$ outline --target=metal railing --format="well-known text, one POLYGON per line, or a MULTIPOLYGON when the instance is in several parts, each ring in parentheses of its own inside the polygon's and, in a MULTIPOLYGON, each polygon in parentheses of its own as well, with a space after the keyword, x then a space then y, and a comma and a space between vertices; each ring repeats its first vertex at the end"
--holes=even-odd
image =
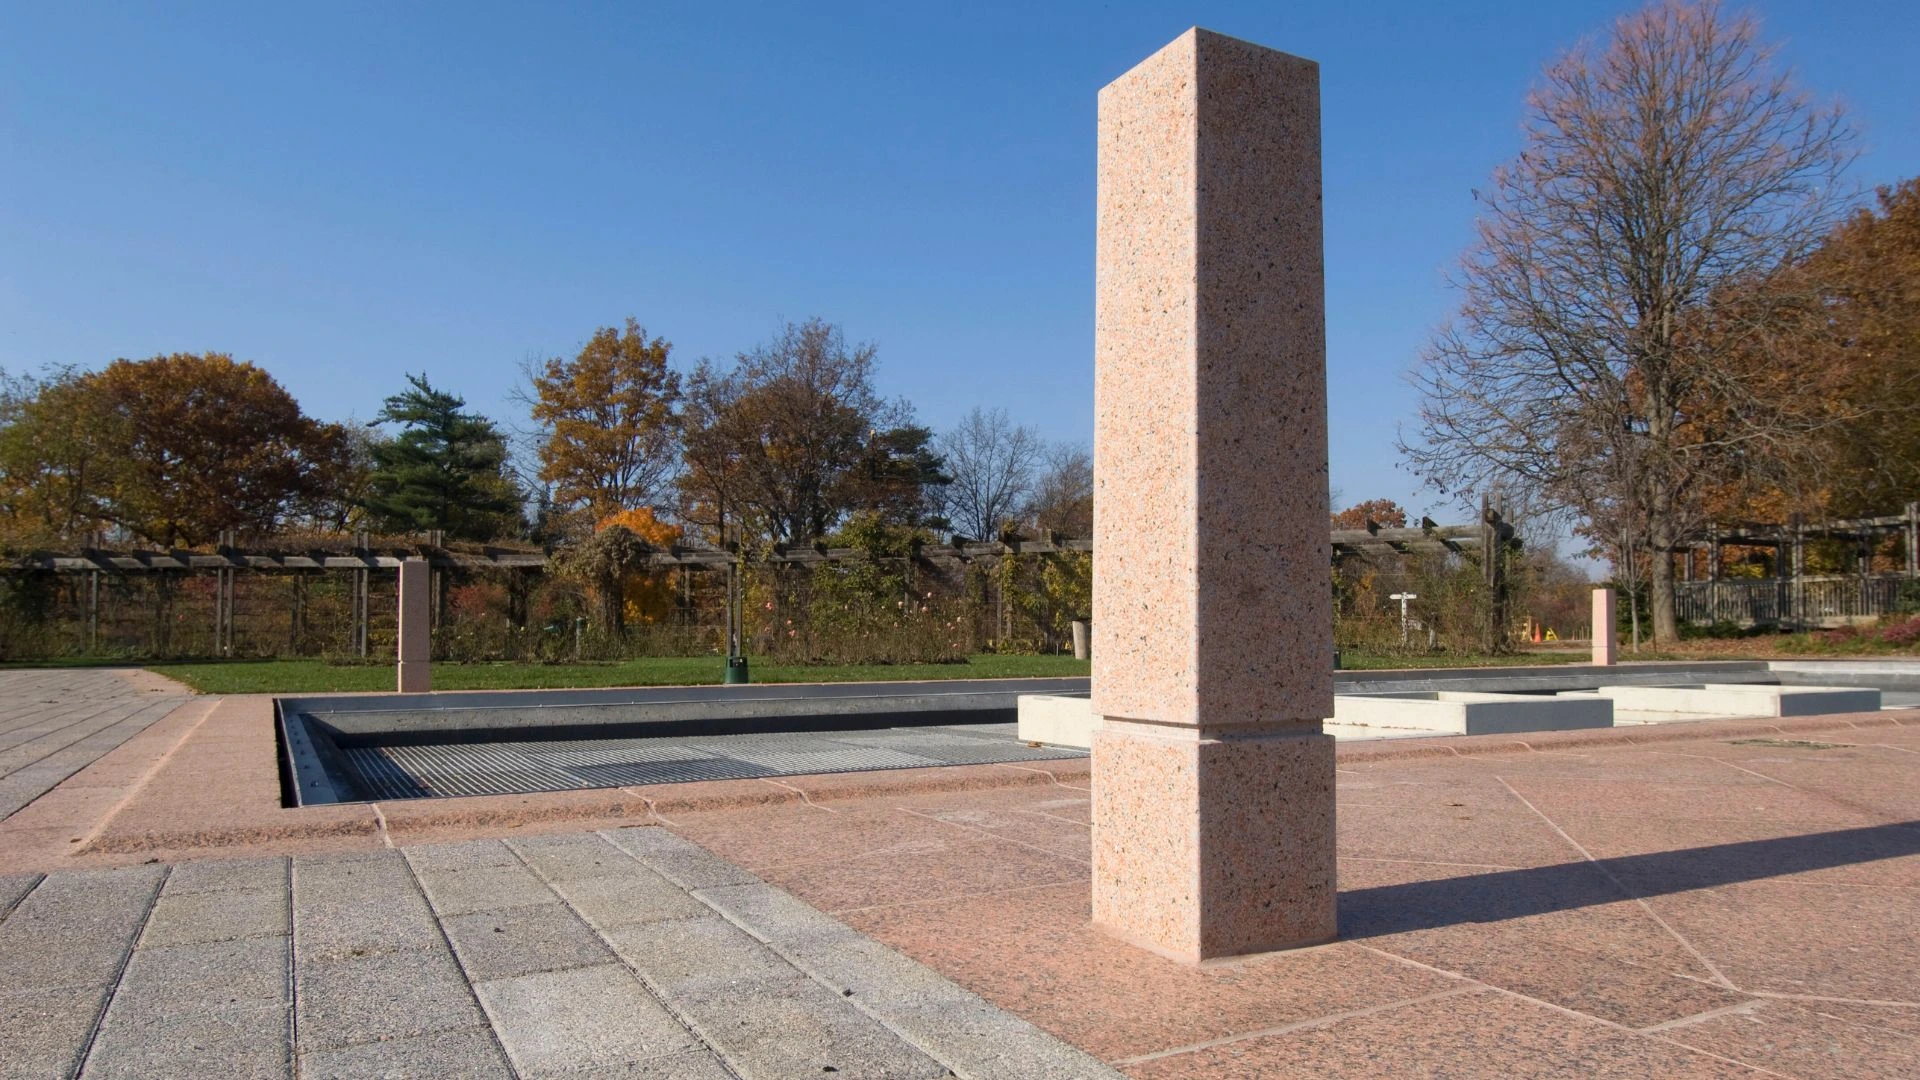
POLYGON ((1914 580, 1903 574, 1864 576, 1853 575, 1770 579, 1676 582, 1676 613, 1680 621, 1693 624, 1730 623, 1743 626, 1762 625, 1805 626, 1838 624, 1852 619, 1890 614, 1896 608, 1903 585, 1914 580))

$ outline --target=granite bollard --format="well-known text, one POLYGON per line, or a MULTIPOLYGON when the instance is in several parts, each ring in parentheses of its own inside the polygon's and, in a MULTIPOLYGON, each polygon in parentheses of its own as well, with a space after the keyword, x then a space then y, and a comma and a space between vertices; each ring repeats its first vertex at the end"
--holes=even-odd
POLYGON ((1104 88, 1099 97, 1093 669, 1093 920, 1103 931, 1188 963, 1323 942, 1336 936, 1334 745, 1321 724, 1333 711, 1332 651, 1318 76, 1316 63, 1195 28, 1104 88))
POLYGON ((1592 664, 1596 666, 1610 666, 1615 664, 1616 631, 1615 612, 1615 592, 1610 588, 1597 588, 1592 591, 1592 664))
POLYGON ((398 626, 397 633, 398 691, 403 693, 428 692, 431 688, 430 660, 431 650, 430 623, 430 567, 424 559, 410 558, 401 562, 398 574, 398 626))

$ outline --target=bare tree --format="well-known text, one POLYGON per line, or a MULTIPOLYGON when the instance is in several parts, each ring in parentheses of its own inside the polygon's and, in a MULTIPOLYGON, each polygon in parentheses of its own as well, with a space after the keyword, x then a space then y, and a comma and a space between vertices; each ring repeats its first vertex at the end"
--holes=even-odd
MULTIPOLYGON (((1766 313, 1705 333, 1703 311, 1718 292, 1802 261, 1849 205, 1837 183, 1852 157, 1850 132, 1839 106, 1816 106, 1776 64, 1753 19, 1706 4, 1661 3, 1619 20, 1606 41, 1583 43, 1549 66, 1529 99, 1524 151, 1479 194, 1478 240, 1465 256, 1455 284, 1465 295, 1461 310, 1431 341, 1412 377, 1423 396, 1418 437, 1400 448, 1435 487, 1462 494, 1506 487, 1631 533, 1623 542, 1648 552, 1655 640, 1677 638, 1670 551, 1689 526, 1689 508, 1716 469, 1738 468, 1803 444, 1806 429, 1829 420, 1757 391, 1750 363, 1737 370, 1716 362, 1727 353, 1765 345, 1766 313)), ((1790 381, 1791 354, 1761 350, 1775 367, 1790 381)))
POLYGON ((994 537, 1021 511, 1032 487, 1034 474, 1045 445, 1032 429, 1012 424, 1004 409, 985 410, 976 407, 938 441, 938 449, 953 480, 944 489, 947 516, 957 534, 979 539, 994 537))
POLYGON ((1048 449, 1043 466, 1034 485, 1026 513, 1040 532, 1053 532, 1076 538, 1090 538, 1092 534, 1093 475, 1091 455, 1083 445, 1062 442, 1048 449))

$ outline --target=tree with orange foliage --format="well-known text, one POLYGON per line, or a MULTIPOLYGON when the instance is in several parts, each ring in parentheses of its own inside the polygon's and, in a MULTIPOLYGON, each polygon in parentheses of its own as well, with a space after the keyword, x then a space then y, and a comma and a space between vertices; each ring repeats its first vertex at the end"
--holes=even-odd
POLYGON ((171 547, 209 543, 224 529, 266 532, 315 508, 331 491, 335 473, 348 457, 349 441, 343 428, 306 417, 293 397, 261 368, 222 353, 165 355, 142 361, 117 360, 98 373, 65 373, 37 386, 14 404, 5 437, 4 487, 23 497, 17 507, 35 506, 51 537, 100 522, 119 526, 150 541, 171 547))
MULTIPOLYGON (((630 567, 619 577, 622 625, 647 625, 663 621, 675 608, 671 572, 630 567)), ((660 520, 651 508, 641 507, 610 515, 596 524, 596 533, 614 527, 624 528, 648 547, 658 549, 670 548, 681 541, 685 532, 681 526, 660 520)))
POLYGON ((1862 209, 1834 230, 1807 260, 1722 297, 1711 309, 1709 323, 1714 329, 1754 322, 1758 311, 1769 314, 1766 335, 1728 352, 1727 362, 1778 409, 1791 401, 1830 418, 1800 455, 1738 474, 1716 491, 1710 508, 1718 520, 1783 521, 1795 513, 1810 518, 1898 513, 1905 504, 1920 498, 1920 389, 1920 178, 1878 191, 1877 209, 1862 209), (1764 350, 1798 356, 1794 380, 1768 379, 1771 366, 1764 350))
POLYGON ((541 480, 554 485, 552 499, 561 511, 583 511, 596 519, 655 502, 676 465, 675 406, 680 394, 679 376, 666 366, 672 345, 661 337, 650 337, 635 319, 627 318, 624 330, 606 326, 596 331, 573 360, 554 357, 528 376, 532 392, 532 418, 546 433, 538 451, 541 480))
POLYGON ((1407 526, 1408 518, 1404 509, 1391 499, 1381 498, 1363 501, 1331 515, 1331 527, 1335 529, 1366 529, 1370 520, 1384 527, 1403 528, 1407 526))

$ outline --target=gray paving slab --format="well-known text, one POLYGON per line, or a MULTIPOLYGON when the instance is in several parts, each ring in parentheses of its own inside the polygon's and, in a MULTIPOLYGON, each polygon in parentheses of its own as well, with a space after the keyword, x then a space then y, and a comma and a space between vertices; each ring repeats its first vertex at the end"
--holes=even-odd
POLYGON ((74 871, 51 874, 0 923, 0 987, 20 992, 60 986, 112 987, 131 949, 166 873, 164 866, 142 866, 122 869, 74 871))
POLYGON ((420 883, 437 914, 443 918, 471 913, 527 906, 559 904, 560 898, 528 868, 517 863, 510 866, 486 866, 455 870, 431 870, 416 868, 420 883))
POLYGON ((693 894, 755 938, 769 944, 780 956, 964 1077, 1046 1080, 1120 1075, 1092 1057, 989 1003, 951 981, 770 885, 716 886, 693 894))
POLYGON ((660 827, 643 826, 609 830, 600 834, 645 865, 689 891, 717 886, 760 883, 758 877, 732 863, 728 862, 660 827))
POLYGON ((37 872, 19 873, 0 875, 0 921, 4 921, 14 908, 41 880, 43 875, 37 872))
POLYGON ((189 695, 152 695, 113 671, 89 670, 0 671, 0 819, 9 816, 186 702, 189 695))
POLYGON ((499 840, 477 840, 466 842, 410 846, 405 849, 407 858, 418 871, 458 870, 482 867, 518 866, 519 858, 499 840))
POLYGON ((784 958, 938 1060, 965 1080, 1117 1080, 1122 1075, 1091 1055, 1061 1041, 1024 1020, 997 1007, 928 968, 861 934, 849 938, 816 934, 774 946, 784 958))
POLYGON ((729 919, 758 940, 776 944, 789 944, 817 940, 838 941, 863 939, 863 935, 778 888, 757 881, 751 884, 718 886, 698 890, 691 895, 729 919))
POLYGON ((511 1061, 522 1076, 580 1074, 603 1075, 634 1069, 650 1059, 683 1056, 706 1047, 640 983, 623 964, 608 964, 476 983, 474 987, 511 1061))
POLYGON ((703 1050, 662 1058, 652 1058, 638 1061, 617 1063, 588 1070, 570 1070, 559 1072, 522 1072, 523 1076, 531 1080, 553 1077, 557 1080, 586 1080, 603 1077, 643 1080, 737 1080, 736 1074, 728 1068, 710 1051, 703 1050))
POLYGON ((530 838, 511 841, 506 845, 543 879, 550 883, 581 881, 605 877, 630 876, 638 869, 632 856, 595 833, 530 838))
POLYGON ((43 765, 36 763, 10 773, 0 779, 0 819, 9 816, 33 802, 71 775, 73 771, 58 764, 43 765))
POLYGON ((284 1055, 267 1046, 217 1036, 152 1042, 138 1049, 104 1051, 89 1060, 84 1075, 87 1080, 152 1080, 159 1077, 209 1078, 225 1080, 273 1080, 292 1076, 292 1065, 284 1055))
POLYGON ((399 1040, 448 1031, 484 1027, 486 1021, 459 966, 443 946, 435 951, 390 952, 358 957, 306 960, 296 965, 298 1030, 302 1050, 320 1051, 367 1043, 399 1040))
MULTIPOLYGON (((290 1074, 291 1048, 288 981, 289 939, 283 935, 156 945, 151 923, 126 965, 82 1070, 86 1077, 146 1077, 172 1075, 283 1077, 290 1074)), ((235 893, 188 894, 187 900, 235 893)), ((165 904, 172 885, 171 878, 159 904, 165 904)))
POLYGON ((111 986, 57 986, 10 992, 0 989, 0 1080, 71 1076, 78 1065, 110 993, 111 986))
POLYGON ((399 951, 445 949, 444 937, 403 856, 397 850, 348 856, 302 856, 295 860, 292 875, 296 963, 399 951))
POLYGON ((634 873, 626 876, 593 878, 553 883, 553 889, 585 919, 595 926, 606 929, 643 923, 700 917, 710 911, 705 905, 677 886, 643 867, 633 864, 634 873))
POLYGON ((741 929, 716 915, 702 918, 617 928, 607 934, 621 957, 691 1027, 743 1077, 819 1075, 828 1069, 851 1076, 945 1076, 947 1070, 829 989, 798 971, 741 929))
POLYGON ((200 893, 239 890, 286 890, 289 860, 282 858, 254 858, 249 859, 184 862, 176 865, 168 880, 165 893, 169 897, 200 893))
POLYGON ((286 1008, 212 1007, 154 1013, 122 1010, 117 996, 88 1054, 82 1073, 84 1077, 148 1078, 170 1076, 286 1077, 292 1072, 286 1008))
POLYGON ((287 1008, 288 1000, 289 943, 286 937, 254 937, 227 941, 148 947, 144 939, 127 963, 114 997, 114 1011, 153 1015, 217 1008, 287 1008))
POLYGON ((813 979, 791 969, 777 978, 748 980, 665 996, 671 1007, 745 1080, 766 1080, 833 1073, 839 1077, 881 1080, 932 1080, 949 1076, 951 1071, 813 979))
POLYGON ((515 1077, 492 1033, 484 1028, 474 1028, 301 1054, 298 1061, 299 1080, 436 1080, 455 1076, 467 1080, 511 1080, 515 1077))
POLYGON ((229 860, 0 879, 15 909, 0 922, 0 1080, 13 1076, 88 1076, 396 1076, 643 1077, 694 1080, 819 1076, 1036 1080, 1117 1075, 930 971, 669 832, 635 830, 285 859, 229 860))
POLYGON ((476 982, 606 963, 613 957, 598 935, 564 905, 558 904, 530 906, 444 918, 441 922, 469 979, 476 982))
POLYGON ((757 980, 769 981, 792 972, 792 966, 725 919, 711 913, 703 917, 606 929, 605 933, 615 952, 669 1003, 678 995, 757 980))
POLYGON ((244 889, 176 894, 170 888, 162 894, 154 908, 142 938, 144 946, 226 941, 240 938, 285 936, 288 931, 290 914, 288 894, 284 883, 270 889, 244 889))

